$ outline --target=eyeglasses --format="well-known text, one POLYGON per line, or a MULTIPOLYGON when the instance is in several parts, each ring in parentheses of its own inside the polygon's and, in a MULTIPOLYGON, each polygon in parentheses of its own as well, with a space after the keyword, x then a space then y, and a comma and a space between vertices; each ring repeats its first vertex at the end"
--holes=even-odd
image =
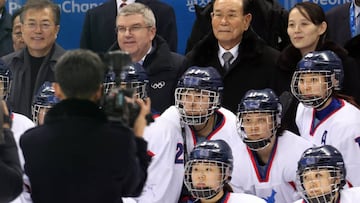
POLYGON ((46 23, 42 23, 38 24, 33 22, 28 22, 30 23, 25 23, 23 24, 27 29, 32 31, 36 29, 38 26, 39 25, 41 30, 46 31, 50 29, 53 25, 54 24, 46 23))
POLYGON ((239 17, 239 14, 235 13, 231 13, 233 12, 226 14, 224 14, 220 12, 212 12, 211 15, 212 18, 217 20, 222 19, 225 17, 226 19, 231 20, 235 19, 239 17))
POLYGON ((127 29, 129 32, 130 33, 135 33, 140 31, 141 29, 153 27, 151 26, 147 25, 149 26, 133 25, 135 26, 126 27, 122 26, 118 26, 115 28, 115 32, 123 34, 126 33, 127 29))

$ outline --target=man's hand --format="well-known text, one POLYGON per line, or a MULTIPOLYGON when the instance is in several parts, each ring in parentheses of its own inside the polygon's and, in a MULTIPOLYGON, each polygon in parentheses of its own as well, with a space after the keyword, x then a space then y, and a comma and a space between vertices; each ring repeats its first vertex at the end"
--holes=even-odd
POLYGON ((143 135, 144 130, 147 125, 147 118, 146 120, 147 115, 151 114, 151 101, 149 97, 145 98, 147 99, 136 99, 136 103, 138 104, 140 108, 140 112, 138 116, 135 121, 133 130, 135 135, 138 137, 142 137, 143 135))

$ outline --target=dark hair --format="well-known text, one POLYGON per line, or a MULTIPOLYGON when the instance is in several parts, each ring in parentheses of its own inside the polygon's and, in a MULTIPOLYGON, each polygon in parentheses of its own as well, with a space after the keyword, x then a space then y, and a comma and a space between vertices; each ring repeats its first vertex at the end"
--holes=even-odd
POLYGON ((253 4, 253 0, 242 0, 243 2, 243 15, 250 13, 252 14, 254 11, 253 12, 254 7, 253 4))
POLYGON ((13 12, 11 20, 13 21, 11 21, 12 23, 13 24, 16 17, 20 16, 23 10, 23 7, 22 7, 18 9, 13 12))
MULTIPOLYGON (((243 2, 243 15, 245 15, 249 13, 253 13, 254 6, 253 5, 253 0, 242 0, 243 2)), ((214 4, 216 0, 213 0, 214 4)))
POLYGON ((59 6, 48 0, 28 0, 26 4, 23 6, 22 11, 20 15, 20 20, 23 24, 24 20, 24 17, 27 11, 31 9, 40 10, 40 9, 49 8, 52 10, 52 14, 54 15, 54 21, 55 25, 59 25, 60 23, 60 10, 59 6))
MULTIPOLYGON (((326 22, 326 18, 324 10, 323 11, 322 7, 315 3, 311 2, 301 2, 296 4, 295 5, 295 6, 290 9, 289 12, 290 13, 293 9, 297 8, 302 15, 308 20, 312 22, 314 24, 318 26, 319 24, 320 26, 322 22, 326 22)), ((327 30, 326 28, 326 31, 320 36, 319 41, 317 45, 317 49, 323 45, 325 41, 327 30)))
POLYGON ((88 99, 98 90, 103 81, 104 75, 105 66, 99 56, 93 52, 89 50, 78 49, 76 50, 67 51, 59 60, 55 66, 55 81, 58 82, 63 92, 67 98, 71 98, 88 99))

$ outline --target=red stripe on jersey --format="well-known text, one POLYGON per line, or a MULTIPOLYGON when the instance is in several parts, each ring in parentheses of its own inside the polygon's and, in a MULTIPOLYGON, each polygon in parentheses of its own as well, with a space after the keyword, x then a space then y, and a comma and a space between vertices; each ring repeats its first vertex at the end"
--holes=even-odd
POLYGON ((266 177, 263 179, 262 179, 256 163, 255 157, 253 155, 252 151, 247 146, 247 150, 253 165, 253 167, 255 171, 259 182, 268 182, 269 180, 269 176, 272 166, 273 161, 276 154, 277 148, 277 141, 276 141, 273 147, 274 147, 271 155, 270 156, 270 160, 268 161, 268 165, 266 173, 266 177))
POLYGON ((147 149, 147 153, 150 157, 154 157, 155 155, 152 151, 148 150, 147 149))
POLYGON ((229 194, 228 192, 224 200, 224 203, 227 203, 229 201, 230 197, 230 193, 231 195, 230 191, 229 194))
POLYGON ((310 132, 310 136, 314 136, 316 129, 324 122, 338 111, 344 107, 345 103, 343 99, 340 99, 340 103, 341 103, 340 105, 341 107, 335 110, 328 115, 322 120, 316 125, 318 126, 313 126, 314 121, 315 117, 315 108, 313 111, 313 118, 311 123, 310 132))
POLYGON ((294 182, 292 181, 290 182, 288 182, 293 188, 296 192, 296 186, 294 182))

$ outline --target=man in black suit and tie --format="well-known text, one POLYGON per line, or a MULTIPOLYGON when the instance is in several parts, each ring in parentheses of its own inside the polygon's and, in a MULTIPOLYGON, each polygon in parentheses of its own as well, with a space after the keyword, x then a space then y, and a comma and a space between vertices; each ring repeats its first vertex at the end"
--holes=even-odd
POLYGON ((343 4, 337 6, 333 8, 326 13, 326 17, 328 25, 328 30, 327 37, 331 40, 339 44, 340 45, 344 46, 347 41, 359 34, 356 27, 359 27, 360 19, 359 12, 360 14, 360 0, 352 0, 354 1, 343 4))
POLYGON ((115 25, 116 18, 120 5, 124 3, 128 4, 136 2, 144 4, 151 8, 155 15, 156 19, 157 34, 164 38, 172 51, 177 52, 177 31, 175 13, 172 7, 162 2, 155 0, 109 0, 98 7, 87 10, 80 41, 80 48, 89 49, 95 52, 100 53, 108 51, 114 44, 117 44, 116 40, 115 25))

